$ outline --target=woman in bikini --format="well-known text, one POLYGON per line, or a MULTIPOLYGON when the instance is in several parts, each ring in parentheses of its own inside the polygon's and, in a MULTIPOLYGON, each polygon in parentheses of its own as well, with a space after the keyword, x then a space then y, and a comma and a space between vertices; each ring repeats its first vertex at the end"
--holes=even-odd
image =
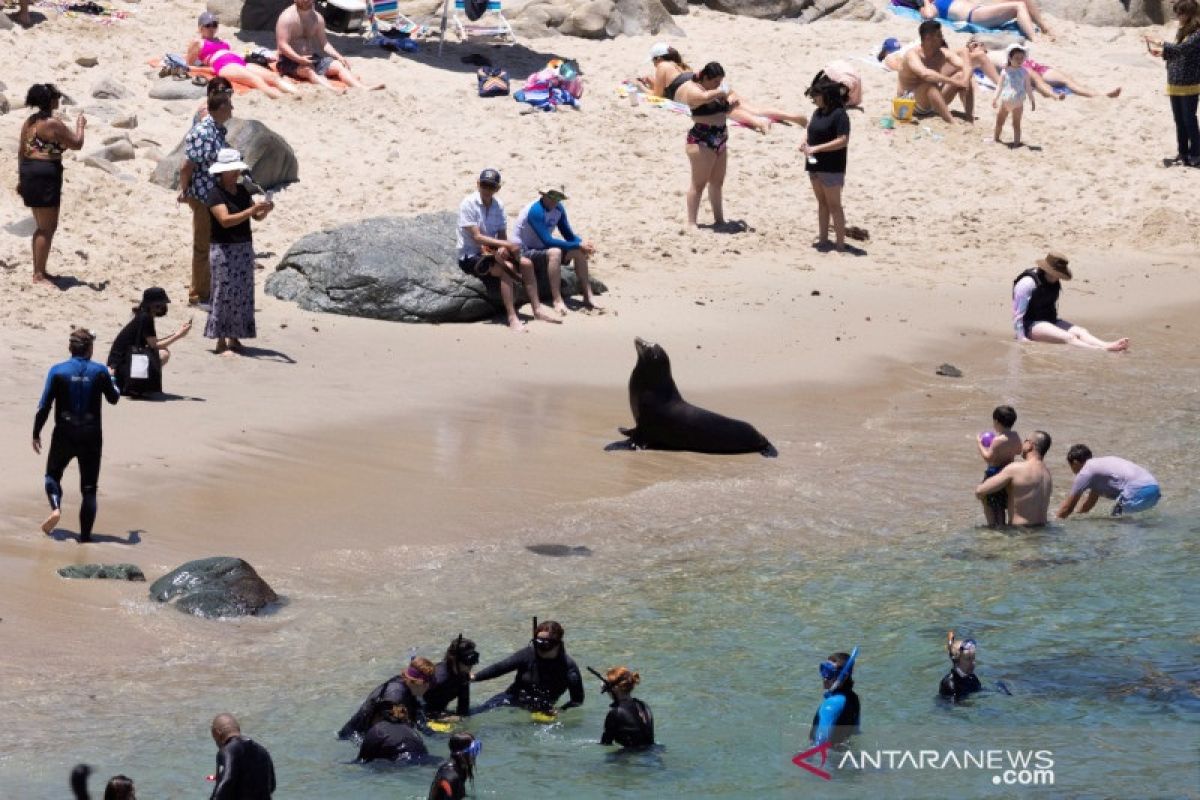
POLYGON ((52 114, 60 105, 61 93, 53 84, 34 84, 27 93, 26 105, 37 109, 21 127, 18 146, 18 192, 34 216, 36 228, 32 238, 33 283, 46 283, 54 278, 45 271, 50 249, 58 224, 63 176, 62 154, 67 150, 79 150, 84 144, 85 117, 81 114, 77 117, 74 132, 52 114))
POLYGON ((207 66, 212 69, 214 75, 258 89, 274 99, 278 99, 283 92, 298 93, 296 87, 288 80, 257 64, 247 64, 243 58, 232 51, 228 43, 215 37, 220 24, 215 15, 207 11, 200 14, 198 21, 199 36, 189 44, 186 56, 187 64, 207 66))
MULTIPOLYGON (((653 71, 652 75, 638 78, 639 83, 652 95, 676 101, 676 93, 679 87, 692 78, 693 72, 683 60, 680 53, 668 44, 658 42, 651 50, 650 54, 653 71)), ((760 133, 766 133, 773 122, 780 121, 801 125, 807 125, 807 119, 803 114, 786 112, 781 109, 750 105, 735 92, 730 92, 727 98, 737 106, 730 114, 731 119, 748 126, 760 133)))
POLYGON ((726 119, 734 108, 723 81, 725 74, 722 66, 716 62, 710 62, 698 73, 676 85, 675 94, 678 100, 689 107, 694 124, 687 134, 685 150, 691 166, 691 179, 687 194, 687 217, 689 227, 696 227, 700 202, 706 186, 714 217, 714 227, 725 225, 722 201, 722 190, 727 168, 728 154, 727 148, 728 134, 726 119))
POLYGON ((940 18, 946 20, 970 23, 989 28, 997 28, 1015 20, 1023 35, 1030 40, 1034 40, 1036 36, 1035 24, 1050 39, 1054 38, 1036 1, 1031 0, 918 0, 918 12, 926 19, 940 18))

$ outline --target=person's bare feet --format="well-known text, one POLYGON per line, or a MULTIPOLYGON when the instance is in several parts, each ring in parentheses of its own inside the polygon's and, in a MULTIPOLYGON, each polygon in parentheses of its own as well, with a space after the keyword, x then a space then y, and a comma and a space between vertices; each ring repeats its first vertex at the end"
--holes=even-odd
POLYGON ((381 82, 380 83, 374 84, 367 87, 368 91, 377 91, 382 90, 386 88, 386 84, 381 82))
POLYGON ((508 327, 515 332, 527 333, 528 330, 524 323, 518 318, 513 317, 508 320, 508 327))
POLYGON ((535 318, 547 322, 558 324, 562 324, 562 319, 553 315, 541 308, 539 308, 534 313, 535 318))
POLYGON ((1116 98, 1120 96, 1122 90, 1121 87, 1117 87, 1106 94, 1106 96, 1110 98, 1116 98))
POLYGON ((568 309, 563 301, 556 301, 553 306, 555 310, 560 316, 565 317, 568 315, 568 309))
POLYGON ((41 525, 41 528, 46 535, 50 535, 52 534, 61 518, 61 510, 55 508, 41 525))
POLYGON ((1111 352, 1123 352, 1128 350, 1130 342, 1129 338, 1122 338, 1109 344, 1105 349, 1111 352))

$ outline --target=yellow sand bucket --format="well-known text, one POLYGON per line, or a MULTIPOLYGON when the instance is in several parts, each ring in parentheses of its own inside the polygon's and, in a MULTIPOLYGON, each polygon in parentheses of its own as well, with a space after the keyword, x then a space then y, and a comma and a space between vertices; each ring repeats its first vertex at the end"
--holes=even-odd
POLYGON ((892 117, 898 122, 913 122, 916 103, 914 98, 895 97, 892 101, 892 117))

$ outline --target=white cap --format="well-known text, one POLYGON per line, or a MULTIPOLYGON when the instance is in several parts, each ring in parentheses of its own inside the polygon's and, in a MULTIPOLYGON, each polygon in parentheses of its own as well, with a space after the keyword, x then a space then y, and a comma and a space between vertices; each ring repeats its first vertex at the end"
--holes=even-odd
POLYGON ((673 49, 668 43, 662 42, 658 42, 651 47, 649 55, 651 60, 668 55, 673 49))

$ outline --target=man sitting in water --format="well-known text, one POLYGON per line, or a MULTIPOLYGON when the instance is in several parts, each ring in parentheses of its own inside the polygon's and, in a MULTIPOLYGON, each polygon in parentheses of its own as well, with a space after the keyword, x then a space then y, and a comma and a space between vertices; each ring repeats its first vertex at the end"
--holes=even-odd
POLYGON ((975 494, 981 500, 992 494, 1004 490, 1008 493, 1007 512, 1010 524, 1024 526, 1040 526, 1046 524, 1052 488, 1051 474, 1044 464, 1044 457, 1051 444, 1051 436, 1043 431, 1036 431, 1022 443, 1022 461, 1014 461, 1004 468, 997 474, 985 480, 977 487, 975 494))
POLYGON ((583 296, 584 307, 589 310, 596 308, 588 276, 588 259, 595 251, 594 244, 576 235, 568 221, 566 210, 561 202, 567 198, 562 188, 548 188, 540 191, 540 198, 534 201, 520 213, 513 236, 521 246, 523 255, 531 260, 535 268, 545 271, 550 285, 554 308, 561 315, 566 315, 567 309, 561 295, 561 265, 573 262, 583 296), (565 238, 560 239, 555 236, 556 231, 565 238))
POLYGON ((1111 512, 1114 517, 1127 512, 1138 512, 1152 509, 1162 497, 1157 480, 1148 470, 1128 460, 1113 456, 1093 458, 1091 450, 1084 444, 1076 444, 1069 449, 1067 457, 1069 467, 1076 476, 1069 496, 1057 512, 1058 519, 1065 519, 1073 513, 1076 505, 1086 491, 1088 496, 1079 509, 1080 514, 1091 510, 1101 496, 1117 501, 1111 512))
MULTIPOLYGON (((1021 451, 1021 438, 1012 428, 1017 418, 1017 414, 1011 406, 1003 405, 993 410, 993 431, 982 434, 977 441, 977 449, 987 465, 984 476, 985 480, 997 474, 1006 466, 1014 461, 1021 451)), ((1007 524, 1007 494, 1003 490, 982 499, 987 527, 995 527, 1007 524)))
POLYGON ((967 117, 973 119, 974 90, 970 65, 948 46, 944 37, 941 24, 933 20, 925 20, 918 28, 920 45, 905 52, 898 71, 898 95, 912 94, 916 103, 914 114, 918 117, 940 116, 946 123, 954 123, 948 106, 961 92, 967 117))
MULTIPOLYGON (((314 8, 315 0, 294 0, 294 5, 281 12, 276 25, 276 47, 278 54, 277 70, 280 74, 293 80, 311 82, 339 92, 344 90, 335 88, 327 78, 334 78, 354 88, 361 88, 365 85, 351 70, 347 59, 339 53, 327 39, 324 19, 314 8)), ((369 87, 375 89, 383 88, 383 83, 369 87)))
POLYGON ((977 645, 974 639, 959 640, 955 638, 954 631, 948 633, 947 650, 953 667, 942 680, 939 686, 939 696, 957 702, 982 689, 981 682, 974 673, 977 645))

